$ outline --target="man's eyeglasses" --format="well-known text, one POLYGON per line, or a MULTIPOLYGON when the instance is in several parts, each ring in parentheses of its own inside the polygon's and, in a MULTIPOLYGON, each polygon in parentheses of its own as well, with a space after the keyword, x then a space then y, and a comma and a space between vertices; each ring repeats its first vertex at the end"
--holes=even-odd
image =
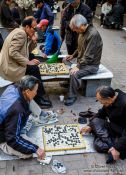
POLYGON ((33 26, 29 27, 31 28, 35 31, 38 29, 35 27, 31 27, 33 26))

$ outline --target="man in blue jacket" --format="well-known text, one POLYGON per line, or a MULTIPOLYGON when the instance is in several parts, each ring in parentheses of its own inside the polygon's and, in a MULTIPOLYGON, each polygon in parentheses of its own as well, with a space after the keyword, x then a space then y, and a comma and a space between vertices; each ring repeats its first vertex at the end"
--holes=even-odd
MULTIPOLYGON (((43 37, 44 35, 43 41, 45 41, 45 45, 43 50, 42 57, 45 58, 48 56, 46 55, 50 55, 55 53, 60 50, 61 44, 60 36, 59 36, 57 32, 53 30, 51 26, 49 26, 49 21, 46 19, 42 19, 44 20, 41 20, 39 24, 36 26, 44 33, 43 37)), ((38 38, 40 41, 41 37, 40 39, 38 35, 38 38)))
POLYGON ((34 16, 37 20, 38 24, 40 21, 40 20, 44 19, 48 19, 49 21, 49 25, 52 26, 54 22, 54 14, 53 14, 49 5, 43 2, 45 1, 42 0, 35 0, 35 4, 38 9, 35 14, 34 16))
POLYGON ((21 136, 21 132, 27 121, 30 113, 29 106, 30 101, 34 98, 37 93, 39 83, 38 79, 32 76, 27 75, 22 78, 19 84, 20 85, 13 85, 8 86, 1 96, 0 99, 0 149, 2 149, 6 154, 19 156, 17 157, 25 159, 31 157, 32 157, 33 153, 37 154, 39 159, 43 159, 44 157, 44 150, 39 147, 36 145, 25 139, 21 136))

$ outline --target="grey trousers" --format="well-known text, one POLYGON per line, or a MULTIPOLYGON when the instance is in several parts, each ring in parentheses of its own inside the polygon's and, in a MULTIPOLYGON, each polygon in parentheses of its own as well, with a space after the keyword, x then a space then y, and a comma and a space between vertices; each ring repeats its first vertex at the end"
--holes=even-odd
POLYGON ((0 149, 5 153, 9 155, 17 156, 18 157, 22 159, 26 159, 29 158, 33 156, 32 154, 27 154, 29 155, 25 154, 24 154, 15 150, 11 147, 9 145, 8 146, 6 142, 0 144, 0 149))
POLYGON ((69 88, 68 97, 77 97, 77 91, 81 86, 81 78, 87 75, 93 74, 97 73, 99 66, 85 66, 84 68, 79 70, 77 73, 70 76, 70 84, 69 88))

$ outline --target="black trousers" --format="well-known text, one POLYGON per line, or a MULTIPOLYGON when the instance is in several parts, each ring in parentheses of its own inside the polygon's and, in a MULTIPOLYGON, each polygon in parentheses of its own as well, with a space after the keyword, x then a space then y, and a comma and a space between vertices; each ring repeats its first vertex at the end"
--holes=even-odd
MULTIPOLYGON (((109 123, 106 121, 102 119, 98 118, 94 118, 90 121, 90 125, 93 131, 95 137, 94 140, 94 146, 97 151, 103 153, 107 153, 110 147, 111 147, 115 144, 118 143, 119 138, 120 139, 119 135, 118 135, 113 131, 111 127, 111 123, 109 123)), ((126 157, 126 149, 118 151, 120 152, 120 157, 121 159, 125 159, 126 157)))
POLYGON ((103 25, 103 23, 105 15, 102 13, 101 14, 100 25, 103 25))
MULTIPOLYGON (((36 100, 40 98, 44 95, 45 95, 45 92, 42 80, 41 81, 41 77, 39 69, 37 65, 27 65, 26 71, 25 75, 31 75, 37 78, 38 80, 39 78, 40 83, 38 89, 37 94, 34 100, 36 101, 36 100)), ((30 53, 29 58, 29 60, 31 60, 35 58, 34 56, 35 55, 30 53)))

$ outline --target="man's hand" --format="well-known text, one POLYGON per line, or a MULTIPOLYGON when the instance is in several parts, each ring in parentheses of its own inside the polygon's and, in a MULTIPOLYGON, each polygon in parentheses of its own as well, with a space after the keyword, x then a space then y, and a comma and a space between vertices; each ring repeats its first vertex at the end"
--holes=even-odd
POLYGON ((40 61, 36 59, 32 59, 31 61, 28 61, 27 65, 39 65, 40 63, 40 61))
POLYGON ((70 74, 73 75, 71 74, 76 74, 77 70, 78 71, 80 70, 76 67, 72 67, 74 68, 70 69, 70 74))
POLYGON ((69 61, 73 59, 73 55, 69 55, 67 56, 62 60, 66 61, 69 61))
POLYGON ((43 52, 41 56, 46 59, 47 57, 48 56, 44 53, 43 52))
POLYGON ((38 149, 36 153, 38 155, 38 159, 44 159, 45 155, 45 153, 43 149, 39 148, 38 149))
POLYGON ((81 134, 83 134, 91 132, 92 128, 90 126, 87 126, 83 127, 80 131, 81 134))
POLYGON ((31 39, 32 39, 33 43, 36 44, 38 39, 37 35, 33 35, 31 39))
POLYGON ((108 153, 112 152, 111 153, 112 155, 114 160, 119 160, 120 158, 120 153, 113 147, 109 149, 108 153))

